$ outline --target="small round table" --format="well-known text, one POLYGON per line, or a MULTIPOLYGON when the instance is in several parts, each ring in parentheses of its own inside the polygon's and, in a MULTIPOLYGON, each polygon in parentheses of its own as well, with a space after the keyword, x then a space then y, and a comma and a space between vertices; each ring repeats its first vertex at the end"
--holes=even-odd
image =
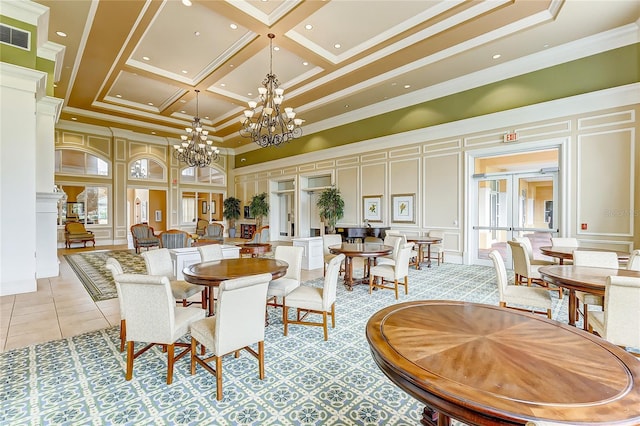
POLYGON ((569 260, 573 259, 573 250, 586 251, 594 251, 615 252, 618 256, 619 261, 629 260, 630 253, 620 252, 612 250, 595 248, 577 247, 549 246, 541 246, 540 249, 541 253, 547 256, 554 257, 559 259, 559 264, 563 265, 565 259, 569 260))
POLYGON ((184 268, 183 273, 185 281, 191 283, 209 287, 209 316, 214 314, 215 301, 213 287, 217 287, 223 281, 241 277, 266 273, 271 273, 273 279, 281 277, 286 273, 288 266, 286 262, 279 260, 263 258, 250 258, 234 258, 193 264, 184 268))
POLYGON ((426 405, 421 423, 425 425, 449 426, 450 417, 472 425, 523 425, 527 423, 579 425, 597 424, 636 425, 640 423, 640 363, 633 355, 595 335, 541 316, 496 306, 455 301, 432 300, 400 303, 383 309, 373 315, 366 325, 366 335, 375 363, 392 382, 426 405))
MULTIPOLYGON (((370 264, 371 258, 374 258, 392 253, 394 247, 377 243, 343 243, 339 245, 330 246, 329 249, 332 253, 340 254, 341 253, 345 255, 345 272, 344 281, 348 291, 351 291, 354 285, 362 283, 362 280, 356 282, 353 278, 353 257, 361 257, 366 258, 367 266, 370 264)), ((364 279, 368 278, 368 267, 366 267, 366 271, 364 279)))
POLYGON ((430 268, 432 263, 431 260, 431 245, 440 243, 442 240, 442 238, 436 237, 423 236, 411 235, 406 235, 407 242, 414 242, 417 247, 418 255, 414 264, 416 269, 418 270, 422 269, 420 265, 424 258, 424 246, 427 245, 427 268, 430 268))
POLYGON ((239 245, 241 254, 250 254, 254 258, 258 257, 263 254, 271 251, 272 247, 269 243, 245 243, 239 245))

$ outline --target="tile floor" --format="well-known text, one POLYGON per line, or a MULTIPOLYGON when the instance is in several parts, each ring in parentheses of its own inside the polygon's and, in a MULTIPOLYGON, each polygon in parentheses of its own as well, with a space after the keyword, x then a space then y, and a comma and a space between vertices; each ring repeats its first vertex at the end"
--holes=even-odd
MULTIPOLYGON (((37 279, 37 292, 0 297, 0 352, 53 340, 69 337, 87 332, 119 325, 120 320, 118 299, 94 302, 62 255, 69 253, 75 253, 85 250, 90 251, 94 248, 78 249, 59 249, 60 274, 56 277, 37 279)), ((308 271, 302 270, 302 282, 322 276, 322 269, 308 271)), ((126 249, 126 246, 98 246, 96 250, 126 249)))

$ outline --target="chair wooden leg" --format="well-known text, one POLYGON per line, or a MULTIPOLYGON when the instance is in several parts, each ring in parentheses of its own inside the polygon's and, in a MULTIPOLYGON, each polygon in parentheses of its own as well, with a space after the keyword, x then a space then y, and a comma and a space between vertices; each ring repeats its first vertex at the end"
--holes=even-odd
POLYGON ((167 383, 169 386, 172 382, 173 377, 174 359, 174 353, 175 345, 173 344, 169 344, 171 345, 167 345, 167 355, 168 359, 167 368, 167 383))
POLYGON ((369 278, 369 294, 371 294, 372 293, 373 283, 374 278, 373 275, 370 275, 369 278))
POLYGON ((190 365, 190 375, 194 375, 196 371, 196 361, 197 341, 192 336, 191 340, 191 344, 190 365))
POLYGON ((398 280, 396 279, 395 278, 394 283, 395 299, 398 300, 398 280))
POLYGON ((216 379, 217 391, 217 395, 216 397, 218 401, 222 399, 222 357, 223 356, 220 355, 216 356, 216 379))
POLYGON ((285 311, 284 307, 286 302, 285 298, 283 295, 282 304, 282 308, 283 322, 284 324, 285 318, 285 311))
POLYGON ((551 309, 547 309, 547 316, 550 320, 552 317, 551 309))
POLYGON ((583 328, 584 330, 588 330, 587 324, 588 322, 588 306, 587 304, 583 304, 583 328))
POLYGON ((120 332, 120 352, 122 352, 125 350, 126 336, 126 321, 123 319, 121 319, 120 332))
POLYGON ((259 341, 258 344, 258 355, 259 373, 259 377, 262 381, 264 378, 265 373, 264 364, 264 341, 259 341))
POLYGON ((326 341, 328 340, 327 313, 328 312, 324 311, 322 312, 323 318, 323 322, 324 340, 326 341))
POLYGON ((332 328, 335 328, 335 302, 334 302, 331 307, 331 312, 332 324, 332 328))
POLYGON ((132 341, 128 341, 127 344, 127 362, 125 379, 129 382, 132 378, 133 371, 134 353, 134 342, 132 341))
POLYGON ((283 314, 284 332, 284 336, 287 336, 288 330, 288 308, 285 304, 285 306, 283 306, 283 314))
POLYGON ((408 295, 408 276, 405 276, 404 279, 405 295, 408 295))

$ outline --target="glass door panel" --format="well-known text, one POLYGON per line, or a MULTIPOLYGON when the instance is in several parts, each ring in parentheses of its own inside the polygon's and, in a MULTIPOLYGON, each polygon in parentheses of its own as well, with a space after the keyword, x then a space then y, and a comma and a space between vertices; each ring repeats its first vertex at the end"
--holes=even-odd
POLYGON ((489 251, 498 250, 505 258, 506 254, 506 241, 510 237, 511 223, 510 211, 511 195, 510 187, 511 179, 506 177, 498 178, 480 178, 476 180, 477 189, 476 212, 474 231, 476 244, 473 254, 476 263, 485 264, 490 264, 489 251))

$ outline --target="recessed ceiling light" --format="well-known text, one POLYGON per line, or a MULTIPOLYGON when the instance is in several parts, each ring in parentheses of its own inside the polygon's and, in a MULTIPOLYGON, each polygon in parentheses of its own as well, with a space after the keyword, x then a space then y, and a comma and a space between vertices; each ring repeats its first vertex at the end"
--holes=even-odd
POLYGON ((345 108, 349 108, 351 106, 349 104, 345 104, 345 108))
POLYGON ((412 86, 407 84, 403 86, 405 87, 403 88, 407 89, 411 87, 412 86))
POLYGON ((195 31, 194 34, 196 37, 201 35, 200 31, 195 31))
POLYGON ((281 49, 277 46, 276 46, 272 49, 275 51, 279 51, 281 49))
POLYGON ((250 92, 249 91, 248 96, 253 96, 253 94, 254 93, 250 92))
POLYGON ((208 116, 203 117, 208 120, 209 119, 211 118, 208 116))
POLYGON ((232 64, 230 64, 229 67, 232 68, 235 66, 232 64))
POLYGON ((154 104, 152 102, 148 102, 148 105, 153 106, 154 104))
POLYGON ((77 118, 76 117, 72 117, 71 120, 76 121, 77 121, 77 118))
POLYGON ((230 28, 234 30, 236 30, 238 27, 238 25, 234 23, 232 23, 231 25, 230 23, 230 28))
POLYGON ((333 45, 335 46, 334 47, 337 49, 341 48, 341 44, 337 43, 333 45))
POLYGON ((183 114, 186 114, 186 111, 184 110, 179 111, 183 114))
POLYGON ((182 0, 182 4, 186 6, 191 6, 192 4, 193 3, 189 0, 182 0))
POLYGON ((57 88, 58 86, 55 82, 53 85, 54 88, 57 88))
POLYGON ((118 98, 122 98, 122 95, 121 94, 117 94, 116 97, 118 98))
POLYGON ((152 135, 156 135, 156 132, 154 131, 151 132, 152 135))
POLYGON ((142 59, 146 61, 148 61, 151 59, 149 57, 145 56, 144 55, 142 59))
POLYGON ((309 64, 309 63, 305 61, 302 63, 304 66, 308 66, 309 64))
POLYGON ((501 54, 495 54, 491 57, 494 59, 499 59, 501 56, 501 54))
POLYGON ((182 99, 179 101, 182 103, 186 103, 186 100, 182 99))
POLYGON ((67 37, 67 34, 61 31, 57 31, 56 34, 61 37, 67 37))
POLYGON ((544 48, 547 48, 551 45, 548 44, 543 45, 544 48))
POLYGON ((305 27, 305 29, 309 30, 313 29, 313 26, 310 24, 306 24, 305 27))
POLYGON ((188 72, 189 71, 185 70, 180 71, 184 74, 188 74, 188 72))
POLYGON ((222 87, 226 87, 226 84, 225 83, 221 83, 220 86, 222 87))

